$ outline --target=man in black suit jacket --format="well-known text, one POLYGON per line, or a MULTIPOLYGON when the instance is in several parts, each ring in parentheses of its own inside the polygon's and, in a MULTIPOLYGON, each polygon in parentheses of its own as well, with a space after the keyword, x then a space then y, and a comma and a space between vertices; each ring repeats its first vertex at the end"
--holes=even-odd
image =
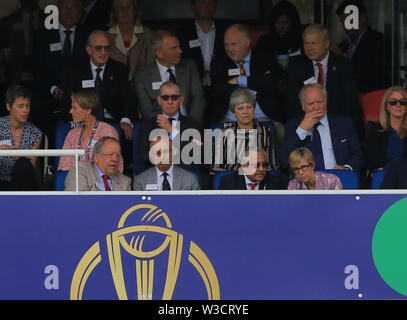
POLYGON ((255 92, 257 102, 255 112, 255 118, 261 118, 268 117, 281 122, 281 111, 276 100, 276 92, 280 77, 277 61, 274 56, 263 56, 251 49, 251 33, 245 26, 237 24, 230 27, 225 31, 224 44, 227 57, 221 58, 215 60, 212 74, 212 85, 214 92, 214 106, 211 111, 211 121, 235 120, 232 114, 228 113, 229 107, 229 98, 232 92, 238 87, 247 87, 255 92))
POLYGON ((385 42, 383 34, 374 30, 369 26, 366 8, 362 0, 345 0, 338 7, 336 13, 349 39, 343 41, 339 44, 337 53, 342 55, 351 60, 358 88, 360 93, 364 93, 389 87, 389 72, 391 68, 385 54, 385 42), (345 25, 345 21, 350 14, 344 12, 347 5, 352 5, 357 7, 359 11, 359 29, 348 29, 345 25))
MULTIPOLYGON (((144 118, 141 125, 138 145, 138 149, 140 160, 147 166, 151 166, 149 157, 150 145, 150 134, 155 129, 162 129, 160 131, 169 135, 171 141, 180 141, 179 145, 177 147, 177 143, 173 142, 173 144, 179 152, 177 154, 181 157, 175 159, 175 164, 178 164, 185 169, 190 169, 197 168, 197 165, 201 164, 201 157, 196 158, 195 164, 186 164, 184 159, 180 156, 183 148, 190 142, 190 139, 186 141, 181 141, 181 138, 184 132, 188 129, 192 129, 196 135, 192 143, 196 143, 196 148, 201 148, 201 143, 203 135, 201 124, 192 118, 181 115, 179 111, 180 107, 183 102, 183 95, 181 94, 180 87, 175 83, 168 81, 169 82, 164 82, 160 88, 160 94, 157 98, 158 103, 162 110, 162 112, 153 118, 144 118)), ((152 138, 156 135, 152 134, 152 138)))
POLYGON ((358 100, 356 86, 353 75, 351 63, 347 59, 336 54, 329 50, 330 44, 328 30, 321 25, 311 25, 304 30, 303 36, 305 56, 294 57, 290 62, 287 73, 286 113, 288 118, 293 118, 299 115, 303 115, 298 95, 303 86, 310 83, 320 83, 326 90, 328 94, 328 110, 330 114, 337 114, 347 116, 352 116, 358 112, 358 100))
POLYGON ((248 160, 246 163, 242 164, 241 168, 234 173, 229 175, 225 175, 221 178, 218 189, 221 190, 272 190, 281 189, 280 179, 279 176, 267 173, 268 164, 266 155, 263 149, 259 149, 249 153, 248 160))
POLYGON ((398 158, 391 161, 385 168, 386 172, 383 179, 382 183, 380 187, 382 189, 407 189, 407 159, 403 157, 404 158, 398 158))
POLYGON ((110 21, 111 9, 113 0, 82 0, 83 9, 83 14, 80 23, 84 28, 90 32, 97 30, 106 30, 110 21))
MULTIPOLYGON (((103 121, 119 122, 125 137, 128 141, 132 139, 132 121, 136 121, 137 113, 136 105, 133 98, 128 81, 128 71, 126 66, 109 58, 109 39, 104 31, 96 30, 90 34, 86 48, 89 58, 72 71, 72 75, 68 89, 66 92, 66 100, 70 102, 70 92, 88 88, 94 90, 98 96, 102 107, 96 118, 103 121)), ((65 104, 69 106, 69 102, 65 104)))
POLYGON ((327 105, 326 90, 316 83, 304 86, 300 93, 300 98, 303 110, 305 115, 290 120, 286 123, 285 130, 285 138, 281 148, 280 163, 283 167, 288 167, 288 161, 289 155, 294 149, 305 146, 313 152, 316 162, 316 170, 329 169, 337 169, 358 170, 362 168, 363 162, 363 155, 356 132, 351 119, 341 116, 329 113, 327 115, 327 105), (317 141, 320 141, 318 147, 317 141))

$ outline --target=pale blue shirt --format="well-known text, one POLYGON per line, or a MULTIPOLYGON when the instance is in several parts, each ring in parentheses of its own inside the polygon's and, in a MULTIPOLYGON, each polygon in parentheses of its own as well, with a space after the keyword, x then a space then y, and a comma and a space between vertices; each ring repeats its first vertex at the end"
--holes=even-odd
MULTIPOLYGON (((248 56, 244 59, 244 63, 243 68, 245 70, 246 76, 238 76, 237 83, 239 87, 247 88, 247 77, 250 76, 250 67, 251 51, 250 49, 248 56)), ((255 107, 254 114, 254 118, 259 119, 263 119, 268 117, 262 112, 262 111, 257 102, 255 107)), ((229 109, 225 117, 226 120, 235 121, 237 120, 233 113, 232 113, 230 109, 229 109)), ((235 62, 237 68, 240 68, 240 64, 237 62, 235 62)), ((251 91, 252 93, 256 95, 257 93, 256 91, 252 90, 251 91)))
POLYGON ((246 189, 248 190, 252 190, 250 186, 249 185, 249 184, 253 183, 257 184, 256 185, 254 190, 259 190, 259 184, 261 183, 253 182, 245 175, 247 174, 244 174, 245 181, 246 185, 246 189))
MULTIPOLYGON (((101 187, 102 191, 106 191, 104 183, 102 176, 105 175, 98 167, 94 162, 94 165, 97 170, 99 176, 99 180, 101 187)), ((112 184, 112 180, 110 176, 109 175, 107 181, 109 186, 112 191, 113 189, 112 184)))
MULTIPOLYGON (((321 138, 321 143, 324 161, 325 165, 325 169, 333 169, 337 165, 333 149, 327 114, 320 120, 320 124, 317 128, 321 138)), ((298 126, 296 132, 301 141, 305 140, 308 136, 312 136, 314 128, 312 128, 308 131, 304 130, 298 126)))
POLYGON ((162 111, 162 115, 166 117, 167 119, 171 118, 175 119, 172 122, 173 129, 172 133, 169 138, 172 140, 179 134, 179 131, 176 125, 179 120, 179 112, 173 116, 172 117, 163 112, 162 111))
MULTIPOLYGON (((195 24, 198 38, 201 43, 201 47, 200 45, 204 66, 204 70, 211 71, 211 64, 214 47, 216 31, 214 22, 208 33, 204 32, 195 20, 195 24)), ((203 86, 211 86, 211 80, 209 75, 205 76, 204 74, 203 79, 203 86)))

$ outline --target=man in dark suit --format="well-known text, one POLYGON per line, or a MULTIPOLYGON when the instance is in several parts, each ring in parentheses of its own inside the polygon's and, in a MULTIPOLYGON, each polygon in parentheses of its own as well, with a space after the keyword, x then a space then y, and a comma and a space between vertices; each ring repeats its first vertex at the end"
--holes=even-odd
MULTIPOLYGON (((163 83, 160 89, 160 95, 156 98, 162 112, 153 118, 144 118, 141 125, 138 146, 138 150, 140 158, 147 166, 152 166, 149 158, 150 134, 154 129, 163 129, 167 133, 174 145, 181 153, 183 149, 190 141, 182 141, 181 138, 184 132, 188 129, 193 129, 197 136, 192 143, 196 143, 198 148, 200 148, 203 135, 201 124, 195 120, 189 117, 183 116, 179 111, 184 99, 179 86, 171 81, 163 83)), ((196 158, 196 165, 187 163, 180 156, 176 164, 180 164, 185 169, 197 168, 195 166, 201 164, 201 157, 196 158)))
POLYGON ((255 118, 259 119, 268 117, 277 121, 281 121, 281 111, 276 100, 276 92, 280 77, 277 61, 274 56, 263 56, 251 49, 251 34, 247 27, 239 24, 230 26, 225 32, 224 39, 224 45, 227 56, 215 60, 212 75, 212 83, 215 101, 210 115, 212 121, 235 120, 235 117, 229 111, 229 98, 232 92, 238 87, 246 87, 253 91, 256 95, 257 102, 255 110, 255 118))
POLYGON ((258 149, 249 153, 247 162, 241 165, 241 168, 234 173, 229 175, 225 175, 221 178, 218 189, 221 190, 272 190, 281 189, 279 176, 267 173, 268 164, 266 155, 264 150, 258 149))
POLYGON ((289 154, 295 149, 299 147, 307 147, 313 154, 316 162, 315 166, 316 170, 329 169, 339 169, 358 170, 362 168, 363 162, 363 155, 356 132, 351 119, 338 115, 327 113, 327 94, 324 88, 320 85, 315 83, 304 86, 300 92, 300 101, 305 115, 290 120, 286 123, 285 132, 285 138, 281 148, 280 163, 283 167, 288 167, 288 162, 289 154))
POLYGON ((84 28, 90 32, 97 30, 106 30, 110 21, 111 9, 113 0, 82 0, 83 9, 83 13, 81 18, 80 23, 84 28))
MULTIPOLYGON (((215 59, 225 55, 223 43, 223 38, 224 28, 217 22, 215 22, 214 18, 218 1, 216 0, 190 0, 191 9, 195 17, 195 19, 186 23, 177 33, 181 46, 183 58, 193 59, 196 63, 201 76, 202 81, 208 108, 212 107, 213 101, 213 96, 211 82, 211 71, 215 59)), ((206 124, 210 119, 206 118, 205 121, 206 124)), ((209 112, 206 112, 206 116, 209 116, 209 112)))
POLYGON ((382 183, 380 187, 382 189, 407 189, 407 159, 403 157, 404 158, 398 158, 391 161, 385 168, 386 172, 383 179, 382 183))
POLYGON ((96 30, 90 34, 86 48, 89 58, 72 71, 72 76, 66 98, 69 102, 69 96, 70 92, 88 88, 95 91, 100 101, 102 107, 97 115, 98 120, 110 122, 119 122, 125 137, 128 141, 132 139, 132 121, 136 121, 137 112, 128 81, 128 71, 124 65, 109 58, 109 39, 104 31, 96 30))
POLYGON ((311 25, 304 30, 303 37, 305 56, 294 57, 290 62, 287 73, 286 113, 288 118, 292 118, 303 114, 298 96, 298 94, 303 86, 310 83, 318 83, 325 88, 328 94, 328 110, 330 114, 337 114, 347 116, 351 116, 359 112, 356 85, 353 76, 351 63, 347 59, 329 51, 330 43, 328 31, 323 25, 311 25))
MULTIPOLYGON (((35 123, 41 127, 47 135, 50 141, 50 148, 54 144, 53 139, 55 135, 55 127, 57 123, 66 120, 63 116, 63 88, 68 84, 70 73, 74 65, 80 62, 86 55, 85 47, 86 43, 87 33, 78 25, 82 10, 81 0, 58 0, 59 18, 59 29, 47 29, 44 27, 36 34, 35 51, 35 77, 37 89, 38 101, 33 100, 32 107, 33 115, 35 123)), ((65 106, 66 109, 71 106, 65 106)))
POLYGON ((155 34, 153 45, 153 50, 155 53, 156 61, 140 71, 136 72, 132 83, 138 99, 138 101, 143 118, 153 118, 162 111, 157 102, 157 98, 159 94, 159 90, 163 82, 169 81, 176 82, 179 86, 184 97, 184 100, 180 110, 181 114, 192 118, 199 122, 203 123, 206 105, 203 90, 202 83, 196 63, 192 60, 186 59, 181 59, 182 52, 178 38, 173 32, 166 30, 158 30, 155 34))
POLYGON ((345 0, 339 6, 336 12, 348 38, 339 44, 337 53, 342 55, 351 60, 358 88, 360 93, 365 93, 376 90, 387 88, 389 84, 389 75, 387 70, 391 70, 385 52, 385 43, 383 34, 374 30, 369 26, 366 8, 362 0, 345 0), (350 5, 356 6, 359 11, 359 29, 347 29, 345 22, 350 13, 345 13, 345 8, 350 5))

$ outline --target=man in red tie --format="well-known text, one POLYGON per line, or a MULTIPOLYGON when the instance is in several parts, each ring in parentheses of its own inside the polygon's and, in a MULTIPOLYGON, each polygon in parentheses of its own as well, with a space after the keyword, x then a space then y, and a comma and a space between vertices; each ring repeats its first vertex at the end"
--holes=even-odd
MULTIPOLYGON (((121 159, 121 150, 119 141, 112 137, 102 137, 95 145, 94 149, 93 162, 78 162, 78 191, 131 191, 131 179, 118 171, 120 159, 121 159)), ((65 191, 75 191, 76 187, 75 174, 76 168, 75 163, 71 168, 65 180, 65 191)))
POLYGON ((287 85, 286 108, 287 118, 293 118, 303 114, 298 95, 303 86, 312 83, 318 83, 328 92, 328 110, 331 114, 335 114, 357 118, 357 114, 360 109, 358 106, 357 87, 352 70, 352 66, 349 60, 330 51, 330 40, 328 31, 323 25, 310 25, 303 31, 303 42, 305 55, 294 57, 290 62, 287 72, 287 85))
POLYGON ((245 163, 242 164, 240 169, 234 173, 222 177, 220 181, 218 189, 223 190, 264 190, 281 189, 280 179, 278 175, 270 174, 267 171, 269 167, 264 149, 259 148, 250 152, 245 163))

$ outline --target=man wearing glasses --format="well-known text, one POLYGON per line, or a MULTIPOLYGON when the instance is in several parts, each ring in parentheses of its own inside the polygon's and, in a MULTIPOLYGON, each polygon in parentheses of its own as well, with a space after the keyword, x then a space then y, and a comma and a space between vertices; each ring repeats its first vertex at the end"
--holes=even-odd
POLYGON ((97 119, 102 121, 119 123, 126 139, 131 141, 133 136, 132 121, 137 121, 137 109, 133 100, 128 80, 128 72, 125 65, 109 58, 109 40, 105 32, 100 30, 96 30, 89 35, 86 47, 89 58, 86 60, 73 71, 72 79, 66 99, 70 100, 69 93, 76 90, 87 89, 94 90, 98 97, 101 105, 100 112, 96 115, 97 119))
MULTIPOLYGON (((180 108, 184 101, 184 97, 181 92, 179 85, 171 81, 167 81, 162 84, 159 91, 159 95, 157 98, 157 102, 162 112, 151 118, 144 118, 141 125, 138 146, 138 151, 141 159, 147 167, 151 166, 149 158, 150 134, 154 129, 163 129, 168 135, 171 141, 176 141, 177 147, 180 150, 192 140, 196 143, 198 147, 201 147, 201 142, 203 138, 202 126, 199 122, 187 116, 182 115, 180 112, 180 108), (193 129, 190 133, 194 132, 198 135, 194 138, 190 137, 184 141, 180 141, 186 129, 193 129)), ((193 164, 185 164, 181 156, 181 158, 178 164, 185 169, 196 169, 198 164, 200 164, 200 157, 199 159, 199 163, 193 164)))
MULTIPOLYGON (((121 149, 119 141, 112 137, 102 137, 95 145, 93 158, 92 162, 78 162, 78 185, 79 191, 131 191, 131 179, 118 171, 121 158, 121 149)), ((76 182, 75 178, 76 174, 76 165, 74 164, 71 168, 65 180, 65 191, 76 191, 76 182)))
POLYGON ((223 190, 274 190, 281 189, 281 185, 279 176, 267 173, 268 164, 266 155, 264 149, 259 148, 249 153, 247 161, 241 165, 241 169, 231 174, 223 176, 220 181, 218 189, 223 190))

